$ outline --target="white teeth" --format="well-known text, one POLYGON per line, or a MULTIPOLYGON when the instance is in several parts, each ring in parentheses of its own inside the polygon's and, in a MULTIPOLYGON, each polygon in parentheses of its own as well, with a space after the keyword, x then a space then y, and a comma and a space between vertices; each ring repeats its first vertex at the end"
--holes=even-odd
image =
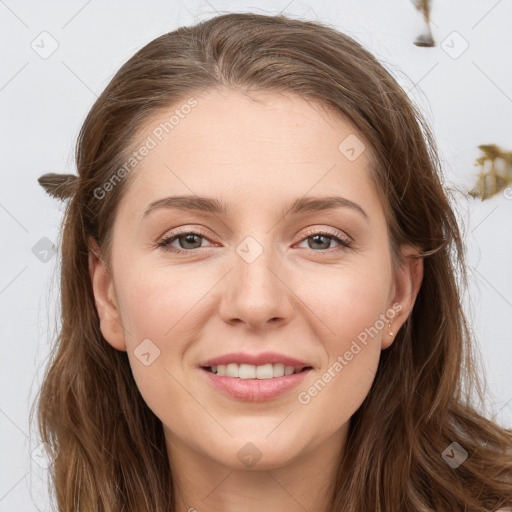
POLYGON ((265 364, 267 365, 258 366, 255 368, 256 378, 261 379, 266 379, 273 378, 273 365, 271 364, 265 364))
POLYGON ((235 363, 231 363, 227 365, 226 366, 225 375, 229 377, 239 377, 239 368, 237 364, 235 363))
MULTIPOLYGON (((280 363, 276 363, 278 364, 271 365, 269 366, 273 366, 273 377, 279 377, 284 376, 285 372, 285 368, 284 364, 280 363)), ((288 368, 292 368, 293 370, 293 366, 288 368)), ((258 378, 260 378, 259 375, 258 378)))
POLYGON ((211 371, 217 375, 243 379, 267 379, 289 375, 296 373, 294 367, 285 365, 281 363, 260 365, 260 366, 245 364, 230 363, 226 365, 211 366, 211 371))
MULTIPOLYGON (((252 365, 244 364, 240 364, 239 367, 238 377, 242 379, 252 379, 256 378, 256 366, 252 365)), ((238 366, 239 365, 235 364, 234 365, 238 367, 238 366)))

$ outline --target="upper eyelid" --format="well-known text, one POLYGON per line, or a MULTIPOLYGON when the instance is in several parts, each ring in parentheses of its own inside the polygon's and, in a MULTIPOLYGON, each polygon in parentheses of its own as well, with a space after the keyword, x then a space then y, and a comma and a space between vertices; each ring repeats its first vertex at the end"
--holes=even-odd
POLYGON ((210 240, 210 236, 201 230, 202 229, 194 228, 185 229, 175 228, 178 230, 172 230, 171 232, 167 232, 158 239, 164 241, 182 235, 193 234, 198 235, 206 239, 210 240))

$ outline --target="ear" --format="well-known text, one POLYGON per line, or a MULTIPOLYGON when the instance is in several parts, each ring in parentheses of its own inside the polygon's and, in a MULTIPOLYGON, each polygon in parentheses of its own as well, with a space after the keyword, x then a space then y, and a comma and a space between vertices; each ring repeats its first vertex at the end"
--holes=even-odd
POLYGON ((412 310, 417 296, 420 289, 423 277, 423 258, 420 257, 420 248, 410 245, 402 245, 400 250, 403 256, 403 263, 396 268, 394 279, 394 296, 389 305, 389 310, 397 312, 393 318, 389 315, 389 325, 384 328, 381 345, 382 350, 388 348, 393 342, 398 331, 405 322, 412 310), (389 333, 390 324, 393 335, 389 333))
POLYGON ((103 336, 111 346, 121 351, 126 351, 126 345, 122 320, 116 298, 112 274, 101 258, 97 243, 93 238, 89 238, 89 270, 96 306, 100 320, 100 328, 103 336))

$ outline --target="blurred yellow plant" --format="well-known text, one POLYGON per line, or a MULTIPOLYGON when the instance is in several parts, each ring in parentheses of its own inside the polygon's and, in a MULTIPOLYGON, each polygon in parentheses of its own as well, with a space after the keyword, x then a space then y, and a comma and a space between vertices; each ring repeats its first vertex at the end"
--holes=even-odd
POLYGON ((480 167, 477 184, 468 194, 475 198, 479 197, 483 200, 488 199, 506 188, 512 183, 512 152, 504 150, 494 144, 477 146, 484 153, 476 159, 475 165, 480 167))

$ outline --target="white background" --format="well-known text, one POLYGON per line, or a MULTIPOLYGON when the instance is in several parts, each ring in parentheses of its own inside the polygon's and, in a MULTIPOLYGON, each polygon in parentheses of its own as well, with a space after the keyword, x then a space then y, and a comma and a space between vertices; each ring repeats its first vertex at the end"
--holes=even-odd
MULTIPOLYGON (((31 460, 30 453, 38 444, 36 430, 29 431, 29 410, 39 386, 42 369, 55 328, 58 259, 54 257, 44 264, 31 250, 44 236, 56 244, 63 207, 46 195, 36 180, 45 171, 76 173, 73 150, 78 131, 90 107, 120 66, 140 48, 165 32, 226 12, 284 13, 292 17, 329 23, 360 41, 392 72, 431 122, 441 153, 447 186, 463 191, 475 185, 479 144, 494 143, 512 151, 512 73, 510 65, 512 6, 510 0, 435 0, 432 16, 436 48, 419 48, 412 44, 421 26, 421 17, 409 0, 267 1, 245 3, 241 1, 113 1, 23 2, 0 0, 0 109, 1 172, 0 217, 2 236, 0 291, 1 335, 0 381, 0 511, 49 510, 44 470, 31 460), (59 43, 56 51, 46 59, 41 58, 30 45, 45 30, 59 43), (443 39, 457 55, 467 43, 468 49, 456 59, 443 49, 443 39)), ((501 194, 485 202, 466 197, 459 191, 455 197, 469 262, 470 288, 466 300, 468 317, 476 338, 487 378, 489 416, 508 428, 512 427, 512 339, 512 201, 501 194)))

